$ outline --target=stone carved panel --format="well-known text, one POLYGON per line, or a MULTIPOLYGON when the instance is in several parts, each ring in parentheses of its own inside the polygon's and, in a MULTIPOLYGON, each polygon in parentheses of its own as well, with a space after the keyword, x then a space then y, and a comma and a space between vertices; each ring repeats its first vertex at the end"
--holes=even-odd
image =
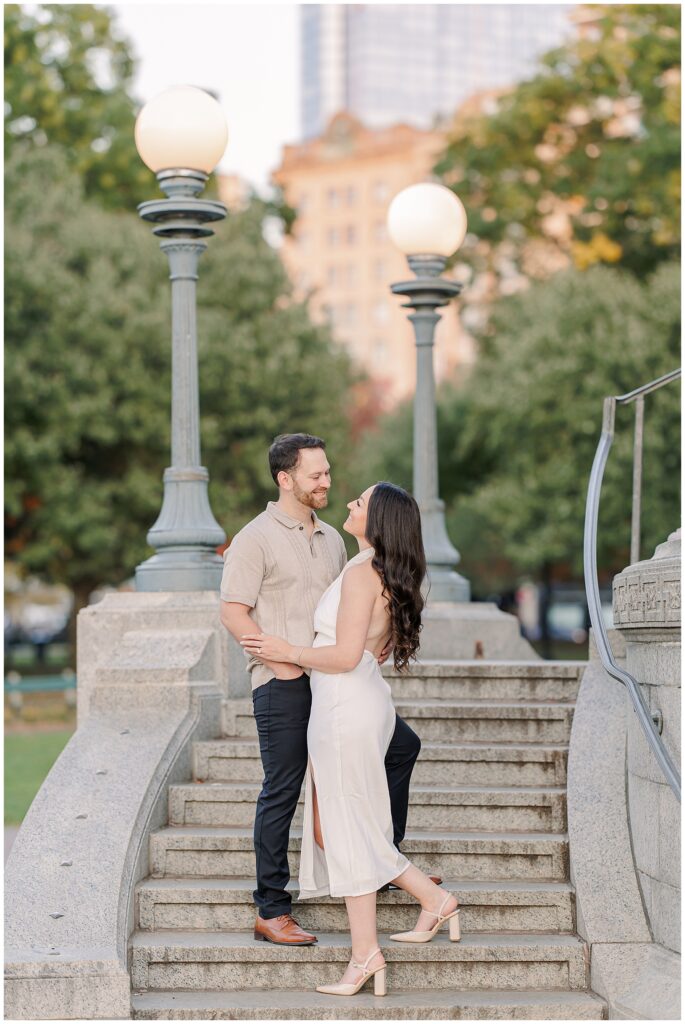
POLYGON ((615 626, 676 626, 680 624, 681 594, 680 574, 676 568, 670 571, 650 571, 623 573, 615 578, 613 584, 613 617, 615 626))

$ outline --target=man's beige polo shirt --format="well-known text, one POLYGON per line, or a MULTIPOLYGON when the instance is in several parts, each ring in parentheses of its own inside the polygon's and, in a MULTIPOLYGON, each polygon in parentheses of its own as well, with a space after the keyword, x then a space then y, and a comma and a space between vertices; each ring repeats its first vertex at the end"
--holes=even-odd
MULTIPOLYGON (((311 647, 314 637, 314 612, 319 599, 344 568, 347 558, 343 539, 334 528, 323 522, 312 512, 315 529, 310 539, 301 521, 282 512, 275 502, 269 502, 265 511, 240 530, 224 553, 224 566, 220 594, 223 601, 245 604, 252 608, 251 616, 258 624, 261 632, 285 638, 290 644, 311 647)), ((273 677, 272 671, 255 657, 247 656, 253 690, 273 677)))

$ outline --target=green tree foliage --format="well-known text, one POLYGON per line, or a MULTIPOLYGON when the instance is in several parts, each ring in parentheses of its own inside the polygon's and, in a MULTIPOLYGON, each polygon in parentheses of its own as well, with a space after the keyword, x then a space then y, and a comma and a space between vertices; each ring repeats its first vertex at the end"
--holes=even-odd
POLYGON ((590 5, 579 9, 586 26, 571 42, 547 55, 537 76, 490 102, 495 111, 462 113, 436 169, 465 202, 472 234, 479 240, 470 253, 475 262, 499 271, 503 260, 529 276, 546 277, 570 258, 581 270, 597 262, 617 263, 637 273, 646 273, 662 261, 678 258, 680 237, 680 6, 675 4, 590 5))
POLYGON ((161 265, 143 254, 151 239, 134 215, 112 214, 83 199, 81 180, 69 169, 62 149, 43 148, 15 153, 6 166, 6 233, 12 259, 6 259, 5 308, 6 493, 7 555, 54 582, 63 582, 82 593, 103 582, 120 582, 144 551, 144 526, 155 518, 168 433, 169 360, 165 326, 167 304, 161 265))
MULTIPOLYGON (((678 265, 664 263, 644 285, 627 273, 599 267, 585 273, 569 271, 501 304, 472 379, 473 397, 471 426, 464 439, 466 447, 478 443, 493 466, 487 481, 479 485, 470 496, 470 506, 498 535, 498 549, 516 565, 531 570, 545 563, 567 562, 577 574, 582 571, 582 540, 587 483, 601 427, 602 401, 606 395, 625 393, 677 367, 680 359, 680 282, 678 265)), ((655 545, 677 526, 679 514, 679 386, 673 385, 646 399, 643 492, 643 552, 652 553, 655 545)), ((629 529, 631 502, 633 408, 618 410, 616 438, 606 470, 600 515, 599 562, 606 570, 617 571, 629 562, 629 529)))
POLYGON ((312 324, 306 306, 289 300, 291 287, 279 256, 262 239, 262 220, 269 207, 255 200, 249 210, 220 224, 202 263, 198 289, 198 309, 203 452, 212 452, 212 481, 210 487, 212 507, 230 536, 276 495, 265 451, 276 434, 301 430, 325 438, 336 483, 325 518, 337 524, 345 518, 344 503, 349 497, 346 484, 351 456, 350 440, 353 423, 351 399, 363 381, 344 350, 333 342, 327 330, 312 324))
POLYGON ((132 209, 149 194, 151 177, 138 156, 132 135, 136 109, 130 93, 134 68, 129 42, 118 32, 110 9, 90 4, 8 5, 4 7, 5 91, 5 157, 17 147, 61 146, 71 166, 83 179, 87 196, 97 196, 104 206, 132 209))
MULTIPOLYGON (((521 571, 536 574, 545 563, 560 565, 576 576, 582 575, 582 544, 587 483, 601 427, 603 397, 625 393, 677 367, 680 359, 680 278, 677 264, 664 264, 643 284, 626 272, 603 267, 565 272, 497 305, 489 333, 481 339, 480 360, 464 387, 443 389, 438 405, 441 495, 447 502, 449 530, 463 557, 460 569, 472 579, 477 595, 513 585, 521 571)), ((679 387, 673 384, 646 399, 642 531, 642 551, 645 558, 679 523, 679 387)), ((633 426, 633 406, 618 409, 615 440, 606 469, 600 509, 599 565, 606 577, 629 563, 633 426)), ((406 486, 411 483, 411 410, 406 406, 384 421, 381 432, 369 440, 359 466, 359 475, 370 481, 385 473, 406 486)))
MULTIPOLYGON (((150 231, 134 214, 107 212, 84 197, 81 182, 61 150, 45 147, 14 153, 6 168, 6 235, 11 256, 6 262, 6 490, 7 554, 29 570, 74 588, 78 601, 98 584, 122 582, 149 552, 144 539, 161 506, 163 469, 169 459, 170 367, 170 291, 167 262, 150 231)), ((281 262, 261 236, 263 209, 257 203, 219 225, 201 262, 199 336, 203 460, 210 470, 213 510, 229 536, 275 495, 266 464, 266 447, 277 432, 302 429, 332 439, 331 455, 342 468, 349 445, 345 392, 354 378, 346 355, 333 347, 326 332, 311 325, 305 308, 291 301, 281 262)))

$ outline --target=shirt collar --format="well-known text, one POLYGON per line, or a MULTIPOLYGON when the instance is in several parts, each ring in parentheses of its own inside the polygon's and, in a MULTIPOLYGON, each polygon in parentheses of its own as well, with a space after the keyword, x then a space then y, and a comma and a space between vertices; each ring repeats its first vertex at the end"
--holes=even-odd
MULTIPOLYGON (((295 518, 282 511, 274 501, 269 501, 266 510, 272 517, 290 529, 303 525, 302 521, 295 518)), ((322 525, 313 509, 311 513, 315 528, 315 532, 323 532, 322 525)))

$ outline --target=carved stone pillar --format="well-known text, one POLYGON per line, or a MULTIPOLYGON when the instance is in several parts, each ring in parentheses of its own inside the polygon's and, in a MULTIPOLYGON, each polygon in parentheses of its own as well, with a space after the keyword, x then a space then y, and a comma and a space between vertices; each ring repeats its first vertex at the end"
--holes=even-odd
MULTIPOLYGON (((681 597, 681 531, 677 530, 658 546, 652 558, 631 565, 615 577, 613 585, 614 626, 621 631, 626 643, 626 669, 639 681, 651 712, 659 714, 663 741, 674 763, 680 768, 681 678, 681 597)), ((627 710, 627 785, 631 834, 636 867, 646 909, 655 941, 676 952, 680 952, 680 806, 658 765, 631 705, 627 710)))

